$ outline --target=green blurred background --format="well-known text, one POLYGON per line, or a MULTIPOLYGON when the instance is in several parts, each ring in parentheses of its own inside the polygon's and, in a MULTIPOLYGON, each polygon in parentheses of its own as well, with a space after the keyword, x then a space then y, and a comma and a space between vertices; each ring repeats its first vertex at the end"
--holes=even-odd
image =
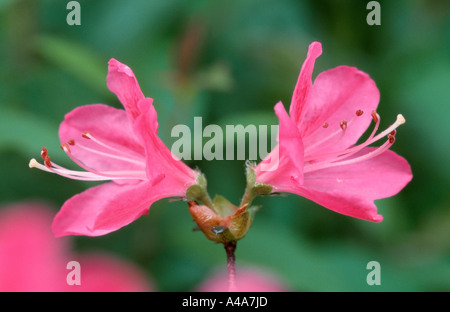
MULTIPOLYGON (((107 61, 113 57, 131 66, 145 95, 154 98, 160 125, 159 135, 169 146, 174 140, 169 134, 175 124, 193 124, 193 116, 203 116, 203 124, 278 124, 272 108, 279 99, 288 107, 293 89, 309 44, 316 40, 323 44, 323 53, 316 63, 314 75, 339 65, 355 66, 371 75, 380 90, 381 127, 388 126, 399 112, 408 120, 399 130, 393 149, 411 163, 414 179, 402 192, 394 197, 376 201, 384 222, 376 224, 337 214, 298 196, 257 198, 256 203, 263 205, 246 237, 237 244, 237 270, 244 267, 262 268, 276 275, 293 291, 450 291, 450 246, 449 148, 450 18, 448 1, 381 1, 381 26, 369 26, 366 22, 368 1, 308 1, 230 0, 226 1, 138 0, 129 1, 115 0, 78 1, 81 6, 81 26, 69 26, 66 22, 68 0, 0 0, 0 205, 19 201, 36 199, 51 203, 56 213, 67 198, 93 185, 68 179, 28 168, 29 158, 39 158, 41 147, 46 146, 55 162, 72 167, 59 145, 57 131, 65 113, 80 105, 98 103, 121 107, 117 99, 106 87, 107 61), (368 286, 366 264, 373 259, 381 264, 381 286, 368 286)), ((149 214, 116 232, 97 238, 73 237, 74 248, 80 251, 105 250, 130 260, 143 269, 161 291, 190 291, 215 269, 225 267, 226 259, 223 247, 207 240, 201 232, 192 232, 194 225, 185 203, 162 200, 153 205, 149 214)), ((188 163, 192 167, 198 166, 207 176, 211 194, 220 194, 238 204, 245 186, 244 161, 193 161, 188 163)))

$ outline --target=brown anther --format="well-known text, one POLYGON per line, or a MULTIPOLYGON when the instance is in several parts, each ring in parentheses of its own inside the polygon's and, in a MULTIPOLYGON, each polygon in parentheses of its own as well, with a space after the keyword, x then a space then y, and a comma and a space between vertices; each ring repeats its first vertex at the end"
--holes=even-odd
POLYGON ((50 158, 47 154, 44 159, 44 164, 49 168, 51 168, 51 163, 50 158))
POLYGON ((395 129, 389 133, 393 136, 395 136, 397 132, 395 129))
POLYGON ((356 111, 356 116, 358 116, 359 118, 359 116, 363 115, 364 112, 360 109, 356 111))
POLYGON ((74 144, 75 146, 75 140, 73 139, 69 139, 71 140, 68 140, 67 144, 68 142, 68 144, 73 146, 74 144))
POLYGON ((378 116, 377 112, 374 110, 373 110, 371 114, 372 117, 375 123, 377 123, 379 119, 378 116))
POLYGON ((62 149, 66 152, 71 153, 71 151, 68 145, 69 144, 64 143, 62 145, 61 143, 61 147, 60 145, 61 149, 62 149))
POLYGON ((345 130, 347 127, 347 121, 344 120, 340 122, 340 126, 342 130, 345 130))
POLYGON ((389 143, 393 144, 395 141, 395 135, 389 134, 387 135, 389 136, 387 136, 389 140, 389 143))
POLYGON ((86 131, 87 132, 83 132, 82 135, 83 138, 90 139, 90 133, 86 131))
POLYGON ((47 148, 43 147, 41 151, 41 156, 44 160, 45 158, 48 154, 47 148))
POLYGON ((325 122, 322 127, 325 128, 329 127, 328 126, 328 123, 326 122, 325 122))

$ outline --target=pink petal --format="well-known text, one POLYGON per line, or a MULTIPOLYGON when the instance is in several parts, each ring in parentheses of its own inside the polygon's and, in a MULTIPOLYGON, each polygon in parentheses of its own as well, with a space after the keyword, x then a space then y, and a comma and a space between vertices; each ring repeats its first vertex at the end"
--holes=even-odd
POLYGON ((258 183, 267 184, 276 187, 281 187, 292 184, 291 179, 295 180, 302 185, 303 181, 303 145, 299 131, 297 127, 289 117, 282 103, 280 102, 275 105, 275 112, 279 119, 279 134, 278 139, 279 143, 271 153, 261 162, 256 166, 255 171, 257 177, 256 182, 258 183), (268 165, 271 163, 275 165, 268 165))
POLYGON ((143 99, 144 97, 133 71, 126 65, 121 63, 115 59, 111 59, 108 64, 109 64, 107 79, 107 85, 110 90, 115 93, 119 100, 125 108, 131 120, 134 120, 140 113, 138 106, 139 101, 143 99))
MULTIPOLYGON (((382 216, 378 215, 374 200, 389 197, 398 193, 412 178, 411 168, 406 160, 392 151, 386 151, 383 154, 362 162, 337 167, 333 167, 306 173, 305 176, 304 185, 282 190, 283 191, 294 193, 310 199, 327 208, 342 214, 371 221, 378 222, 382 220, 382 216)), ((375 148, 367 148, 360 153, 364 153, 372 150, 375 148)))
POLYGON ((143 141, 146 154, 146 169, 147 177, 154 183, 158 183, 158 181, 164 178, 166 185, 171 186, 173 193, 180 194, 175 196, 184 196, 183 192, 190 186, 196 183, 196 179, 197 175, 195 171, 190 168, 180 160, 176 158, 158 136, 157 131, 158 125, 156 119, 156 112, 149 99, 143 99, 139 104, 141 113, 136 119, 134 123, 134 130, 142 143, 143 141))
MULTIPOLYGON (((400 192, 411 179, 412 175, 410 166, 406 160, 392 151, 389 150, 373 158, 357 163, 323 169, 305 174, 305 187, 326 191, 335 191, 339 189, 339 192, 359 194, 367 198, 374 199, 379 199, 392 196, 400 192)), ((355 158, 377 149, 371 146, 352 156, 355 158)))
POLYGON ((295 88, 293 94, 290 108, 289 113, 295 124, 300 125, 302 119, 304 114, 305 105, 307 101, 311 87, 312 83, 312 74, 314 67, 315 60, 322 54, 322 48, 321 43, 317 42, 312 42, 309 47, 307 56, 302 66, 295 88))
POLYGON ((112 232, 130 223, 138 218, 142 215, 147 213, 152 203, 167 196, 157 188, 153 188, 149 182, 141 182, 137 184, 129 184, 119 185, 111 182, 94 187, 74 196, 66 201, 54 219, 52 227, 55 236, 74 235, 99 236, 112 232))
POLYGON ((339 66, 339 67, 323 72, 317 77, 311 90, 307 105, 301 130, 305 147, 305 154, 310 155, 319 153, 325 148, 327 153, 342 150, 356 143, 359 138, 367 129, 372 120, 371 111, 376 110, 379 100, 379 92, 373 80, 365 73, 353 67, 339 66), (342 131, 340 124, 342 120, 348 123, 344 136, 340 138, 342 131), (338 132, 335 136, 329 140, 322 140, 334 132, 338 132), (356 110, 362 110, 364 115, 357 117, 356 115, 356 110), (322 127, 326 122, 329 127, 322 127), (316 143, 323 141, 321 144, 316 143))
POLYGON ((372 200, 362 197, 357 194, 344 194, 337 192, 333 192, 327 193, 305 188, 300 188, 292 192, 309 199, 324 207, 341 214, 357 218, 374 222, 381 222, 383 219, 382 215, 378 214, 376 206, 372 200))
POLYGON ((75 141, 75 146, 69 146, 72 154, 86 165, 97 170, 143 170, 145 157, 143 148, 136 138, 125 111, 101 104, 95 104, 78 107, 66 115, 64 120, 61 124, 59 130, 60 142, 65 143, 72 139, 75 141), (136 159, 141 159, 142 164, 126 161, 111 157, 105 157, 104 154, 95 153, 82 149, 77 145, 82 145, 102 153, 113 154, 119 154, 120 156, 133 157, 136 159), (117 152, 101 146, 92 140, 82 137, 82 134, 86 131, 102 142, 114 148, 117 152))

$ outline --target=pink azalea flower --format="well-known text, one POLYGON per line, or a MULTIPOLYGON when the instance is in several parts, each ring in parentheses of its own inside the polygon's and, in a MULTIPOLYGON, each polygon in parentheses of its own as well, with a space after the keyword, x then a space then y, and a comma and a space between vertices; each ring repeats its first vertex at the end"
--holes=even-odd
POLYGON ((276 149, 255 167, 256 183, 273 186, 273 192, 286 192, 300 195, 338 213, 376 222, 382 221, 382 217, 377 211, 374 200, 396 195, 412 178, 411 168, 406 160, 389 150, 395 140, 396 128, 405 122, 403 115, 398 115, 396 121, 384 131, 376 135, 380 122, 380 116, 375 112, 380 98, 379 92, 373 80, 365 73, 353 67, 342 66, 320 73, 312 84, 311 77, 315 60, 322 52, 321 43, 315 42, 310 45, 307 57, 302 67, 293 95, 288 115, 282 103, 278 103, 274 108, 279 120, 279 143, 276 149), (366 131, 373 120, 375 125, 371 133, 365 141, 357 144, 358 140, 366 131), (368 147, 373 143, 380 140, 386 141, 378 147, 368 147), (275 162, 270 157, 278 157, 279 162, 275 162))
MULTIPOLYGON (((274 275, 260 269, 242 268, 244 269, 238 271, 236 277, 236 292, 284 292, 289 291, 282 281, 274 275)), ((228 274, 224 271, 218 271, 205 280, 197 287, 196 291, 201 292, 228 292, 228 274)))
POLYGON ((151 291, 152 287, 142 271, 130 263, 107 254, 85 254, 81 255, 71 252, 68 238, 55 238, 50 230, 53 216, 52 210, 45 205, 38 203, 17 203, 12 205, 0 208, 0 292, 33 291, 85 291, 89 292, 98 291, 151 291), (80 266, 80 285, 68 285, 67 280, 71 270, 66 267, 70 261, 77 261, 80 266))
POLYGON ((59 133, 63 151, 79 166, 84 170, 79 171, 66 169, 51 161, 47 149, 43 148, 41 154, 45 165, 40 164, 34 158, 30 162, 30 166, 73 179, 91 181, 112 181, 91 188, 67 200, 54 220, 53 231, 56 236, 71 235, 81 235, 94 236, 103 235, 121 228, 148 212, 150 205, 157 200, 168 197, 185 197, 187 188, 196 183, 197 173, 179 160, 174 158, 169 150, 157 135, 158 127, 157 114, 152 104, 153 100, 144 96, 134 75, 130 68, 114 59, 110 59, 108 69, 107 86, 118 98, 125 108, 125 111, 101 104, 81 106, 68 113, 60 126, 59 133))

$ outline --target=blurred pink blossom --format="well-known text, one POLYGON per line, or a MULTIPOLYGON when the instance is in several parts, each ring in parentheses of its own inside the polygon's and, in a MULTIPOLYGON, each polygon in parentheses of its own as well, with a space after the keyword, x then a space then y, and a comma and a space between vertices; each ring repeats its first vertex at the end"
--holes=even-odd
POLYGON ((187 188, 196 183, 197 172, 191 169, 180 160, 174 158, 170 151, 157 135, 158 129, 157 114, 153 104, 153 99, 144 96, 135 76, 130 68, 114 59, 110 59, 107 78, 107 86, 118 98, 126 110, 124 110, 101 104, 81 106, 68 113, 60 126, 59 133, 62 149, 74 162, 84 170, 80 171, 66 169, 51 161, 47 149, 43 147, 41 154, 44 164, 40 164, 34 158, 30 162, 30 167, 34 167, 72 179, 91 181, 112 181, 89 189, 67 200, 55 218, 53 225, 53 231, 56 236, 74 235, 98 236, 112 232, 128 224, 147 213, 152 203, 165 197, 185 197, 187 188))
POLYGON ((52 210, 44 204, 38 203, 18 203, 0 208, 0 292, 20 292, 24 291, 43 292, 52 291, 56 292, 69 291, 100 292, 137 291, 151 291, 152 287, 144 272, 133 265, 110 255, 102 254, 86 254, 80 255, 70 251, 70 241, 66 238, 55 238, 50 230, 53 216, 52 210), (71 261, 77 261, 80 265, 80 285, 68 285, 67 278, 71 271, 66 266, 71 261))
MULTIPOLYGON (((236 292, 284 292, 289 291, 288 287, 281 281, 281 279, 270 273, 262 269, 248 268, 244 268, 240 269, 237 269, 236 276, 236 292)), ((225 271, 218 271, 212 274, 197 287, 196 291, 203 292, 227 292, 229 288, 228 283, 228 273, 225 271)))

